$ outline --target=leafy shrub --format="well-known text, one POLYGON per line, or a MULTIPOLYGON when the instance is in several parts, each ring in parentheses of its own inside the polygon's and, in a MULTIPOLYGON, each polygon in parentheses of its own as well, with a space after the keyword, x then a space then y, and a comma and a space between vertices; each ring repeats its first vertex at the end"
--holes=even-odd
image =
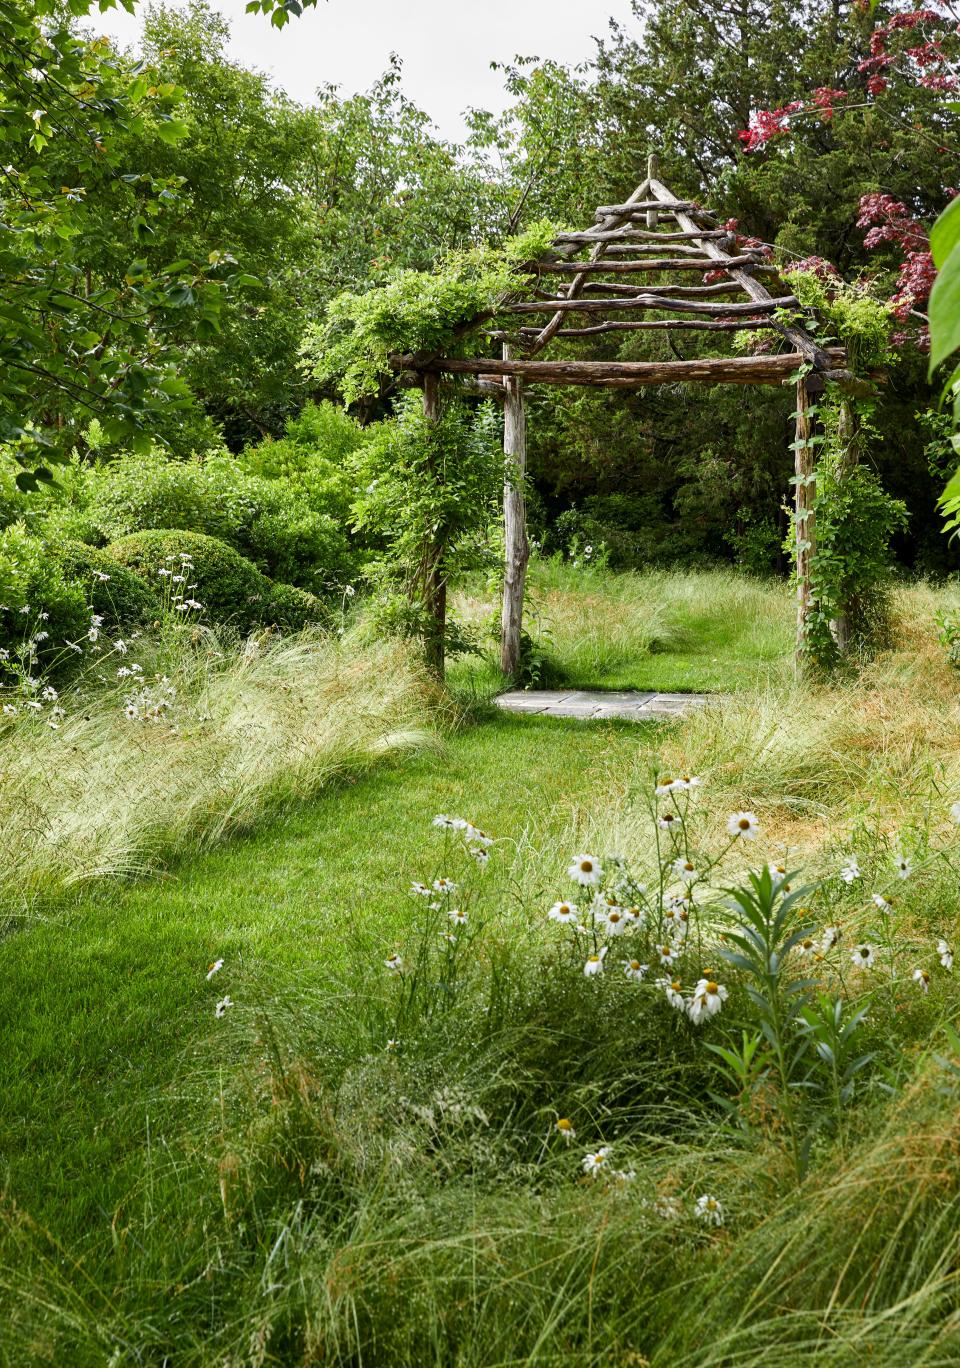
POLYGON ((191 594, 199 599, 208 618, 219 623, 229 623, 244 632, 261 623, 269 616, 268 607, 273 589, 270 583, 253 564, 224 542, 208 535, 186 531, 158 529, 135 533, 120 539, 108 547, 109 556, 116 562, 133 570, 150 585, 158 583, 158 571, 186 554, 192 558, 191 594))
POLYGON ((960 670, 960 618, 956 614, 940 611, 933 616, 938 629, 937 638, 939 643, 946 653, 950 665, 954 668, 960 670))
POLYGON ((263 613, 263 619, 287 631, 298 631, 307 626, 322 622, 326 616, 322 601, 308 592, 292 585, 279 583, 272 585, 263 613))
POLYGON ((16 523, 0 531, 0 644, 3 652, 3 665, 12 669, 19 658, 27 673, 34 672, 33 667, 45 669, 69 652, 68 643, 84 638, 90 626, 90 614, 82 587, 68 578, 60 561, 53 555, 47 542, 30 534, 24 523, 16 523))
POLYGON ((69 503, 51 511, 46 527, 60 535, 102 545, 139 531, 167 528, 202 533, 228 543, 270 577, 318 588, 354 578, 354 567, 347 539, 338 520, 310 506, 296 490, 283 483, 247 473, 237 459, 225 452, 213 452, 203 458, 176 462, 155 451, 147 455, 126 454, 113 463, 83 470, 74 482, 69 503))
POLYGON ((60 567, 66 582, 81 588, 86 602, 95 614, 103 617, 105 623, 123 627, 140 626, 156 618, 159 611, 159 600, 152 586, 141 576, 123 566, 106 551, 78 542, 65 542, 51 552, 52 560, 60 567))
POLYGON ((249 474, 270 480, 281 480, 292 489, 315 511, 328 514, 343 524, 349 520, 354 496, 354 483, 348 459, 371 437, 369 430, 365 431, 346 411, 327 401, 319 405, 309 404, 298 417, 287 422, 285 436, 277 441, 269 439, 244 451, 238 461, 249 474))

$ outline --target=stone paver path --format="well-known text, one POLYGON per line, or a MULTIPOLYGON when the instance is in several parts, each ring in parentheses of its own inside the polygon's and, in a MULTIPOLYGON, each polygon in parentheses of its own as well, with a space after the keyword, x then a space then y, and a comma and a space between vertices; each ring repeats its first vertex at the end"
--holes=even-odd
POLYGON ((702 694, 627 691, 547 690, 518 690, 505 692, 496 698, 496 704, 507 711, 547 716, 589 719, 612 718, 640 721, 682 716, 692 707, 702 706, 711 701, 711 696, 702 694))

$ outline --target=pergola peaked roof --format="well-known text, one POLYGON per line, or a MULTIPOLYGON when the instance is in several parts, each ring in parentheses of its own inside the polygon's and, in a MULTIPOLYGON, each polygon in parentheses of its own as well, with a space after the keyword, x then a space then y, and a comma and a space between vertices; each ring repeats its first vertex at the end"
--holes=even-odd
POLYGON ((681 382, 761 384, 785 384, 801 364, 845 385, 853 382, 842 347, 823 349, 803 327, 778 321, 776 310, 801 310, 793 294, 771 294, 760 277, 776 277, 777 271, 755 247, 738 247, 736 235, 718 224, 716 215, 692 201, 679 199, 657 177, 656 158, 650 157, 647 177, 624 203, 600 206, 593 226, 556 237, 551 255, 533 264, 540 281, 525 298, 514 296, 502 302, 497 314, 517 317, 516 332, 490 331, 490 336, 507 344, 501 359, 408 355, 394 358, 398 369, 479 377, 513 376, 539 383, 624 387, 681 382), (582 341, 603 335, 639 331, 688 332, 724 335, 760 328, 779 335, 785 349, 757 355, 724 355, 662 361, 552 360, 540 355, 554 339, 582 341), (680 274, 676 284, 663 278, 680 274), (657 283, 642 283, 651 274, 657 283))

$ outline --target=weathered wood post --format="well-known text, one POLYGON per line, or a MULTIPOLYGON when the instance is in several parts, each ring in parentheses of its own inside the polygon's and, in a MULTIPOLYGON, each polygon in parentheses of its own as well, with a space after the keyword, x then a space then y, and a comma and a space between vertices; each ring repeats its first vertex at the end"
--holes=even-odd
MULTIPOLYGON (((517 675, 520 664, 525 578, 529 555, 525 508, 526 438, 524 398, 521 380, 515 376, 504 376, 504 430, 503 447, 505 460, 504 513, 505 563, 501 627, 501 669, 509 678, 517 675)), ((510 360, 512 352, 509 344, 503 344, 503 360, 510 360)))
MULTIPOLYGON (((647 168, 647 174, 648 182, 655 180, 659 177, 659 158, 654 152, 648 155, 647 168)), ((646 218, 646 228, 651 231, 659 226, 659 214, 656 208, 647 209, 646 218)))
MULTIPOLYGON (((859 453, 857 440, 858 426, 856 413, 850 396, 846 394, 841 397, 838 419, 838 438, 840 450, 836 473, 836 481, 841 484, 851 476, 859 461, 859 453)), ((846 655, 850 649, 854 620, 858 604, 844 602, 836 619, 831 622, 831 628, 839 653, 846 655)))
MULTIPOLYGON (((424 604, 428 619, 425 641, 426 666, 439 678, 443 680, 445 667, 446 583, 443 563, 444 549, 443 540, 433 531, 426 552, 424 587, 424 604)), ((439 372, 423 372, 423 413, 427 424, 437 424, 440 415, 439 372)), ((442 479, 442 472, 435 467, 435 456, 430 456, 429 471, 434 479, 442 479)))
POLYGON ((811 442, 813 423, 810 411, 810 392, 813 387, 804 376, 796 382, 795 469, 795 529, 797 597, 796 658, 798 665, 802 664, 807 631, 807 624, 812 604, 811 571, 815 550, 816 531, 813 505, 815 498, 814 447, 811 442))

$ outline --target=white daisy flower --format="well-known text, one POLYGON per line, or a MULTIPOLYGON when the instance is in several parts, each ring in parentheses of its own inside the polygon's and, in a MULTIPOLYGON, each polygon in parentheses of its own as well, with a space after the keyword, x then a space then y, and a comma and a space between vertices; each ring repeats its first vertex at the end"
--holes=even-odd
POLYGON ((776 864, 768 863, 766 867, 774 885, 779 885, 785 880, 787 871, 783 864, 776 864))
POLYGON ((636 906, 629 906, 624 908, 624 915, 631 924, 633 930, 645 923, 645 914, 642 909, 636 906))
POLYGON ((432 886, 434 891, 445 895, 449 895, 456 891, 457 885, 451 880, 442 876, 434 880, 432 886))
POLYGON ((481 868, 485 868, 489 862, 490 857, 489 850, 479 845, 469 845, 468 852, 481 868))
POLYGON ((925 993, 929 991, 930 976, 929 972, 922 968, 918 968, 913 971, 912 978, 917 983, 919 988, 925 993))
POLYGON ((27 708, 37 712, 42 712, 43 706, 41 702, 34 700, 27 700, 25 705, 27 708))
POLYGON ((797 946, 798 954, 805 958, 817 952, 818 948, 817 942, 812 938, 806 936, 797 946))
POLYGON ((385 965, 390 972, 398 974, 402 972, 403 968, 403 959, 398 953, 394 952, 389 955, 384 962, 385 965))
POLYGON ((455 819, 444 814, 437 814, 432 820, 432 826, 436 828, 445 829, 455 829, 456 825, 455 819))
POLYGON ((829 926, 824 929, 821 942, 821 949, 823 953, 827 953, 838 943, 840 936, 840 928, 837 926, 829 926))
POLYGON ((955 823, 960 824, 960 802, 956 802, 951 805, 950 812, 951 818, 955 823))
POLYGON ((698 776, 683 775, 673 781, 673 785, 674 791, 692 791, 701 785, 701 780, 698 776))
POLYGON ((953 953, 946 939, 940 938, 937 943, 937 951, 942 967, 948 970, 952 969, 953 961, 953 953))
POLYGON ((667 796, 674 791, 675 782, 672 777, 663 777, 658 780, 655 791, 656 796, 661 797, 667 796))
POLYGON ((908 879, 913 871, 913 862, 909 858, 901 856, 896 863, 897 876, 902 880, 908 879))
POLYGON ((44 687, 41 693, 41 697, 44 701, 53 702, 57 701, 58 697, 57 690, 51 686, 44 687))
POLYGON ((736 838, 755 839, 759 829, 759 821, 754 813, 747 811, 738 811, 729 817, 727 823, 727 831, 730 836, 736 838))
POLYGON ((609 1169, 608 1159, 612 1149, 610 1146, 601 1146, 596 1150, 588 1152, 581 1161, 584 1172, 594 1177, 598 1176, 609 1169))
POLYGON ((671 980, 665 977, 656 980, 655 986, 662 990, 670 1006, 679 1011, 684 1011, 685 1003, 681 993, 681 983, 679 979, 671 980))
POLYGON ((399 1046, 399 1040, 395 1038, 389 1038, 386 1043, 385 1049, 389 1052, 395 1052, 399 1046))
POLYGON ((470 843, 472 843, 487 847, 491 846, 494 842, 494 838, 482 830, 468 823, 464 832, 465 839, 470 843))
POLYGON ((222 968, 224 964, 224 958, 219 958, 209 965, 206 975, 207 981, 211 980, 222 968))
POLYGON ((868 944, 859 944, 853 950, 851 956, 852 962, 858 967, 865 969, 872 967, 875 961, 875 947, 868 944))
POLYGON ((556 1129, 567 1144, 571 1143, 576 1136, 576 1132, 569 1119, 565 1118, 558 1118, 556 1122, 556 1129))
POLYGON ((122 639, 118 639, 113 642, 113 649, 119 654, 123 655, 127 654, 129 648, 126 642, 122 639))
POLYGON ((882 895, 878 893, 872 896, 872 900, 875 906, 880 910, 884 912, 893 912, 893 904, 882 895))
POLYGON ((550 909, 548 913, 548 918, 556 921, 561 924, 570 924, 576 922, 578 914, 578 909, 577 905, 566 902, 557 902, 550 909))
POLYGON ((467 923, 467 916, 466 912, 458 908, 449 910, 448 916, 453 924, 459 927, 464 927, 467 923))
POLYGON ((650 967, 635 959, 625 962, 624 973, 629 980, 642 983, 650 967))
POLYGON ((659 827, 664 830, 676 830, 679 824, 679 820, 675 813, 669 812, 665 812, 658 817, 657 822, 659 827))
POLYGON ((695 1212, 698 1217, 707 1224, 711 1224, 718 1227, 724 1224, 724 1214, 721 1204, 711 1195, 703 1194, 695 1202, 695 1212))
POLYGON ((234 1003, 230 997, 227 995, 217 1002, 215 1009, 215 1017, 222 1018, 229 1009, 233 1007, 234 1003))
POLYGON ((4 716, 13 717, 18 715, 18 709, 15 705, 7 703, 3 705, 2 710, 4 716))
POLYGON ((699 875, 693 862, 689 860, 681 858, 673 862, 673 869, 676 876, 683 883, 690 885, 697 881, 699 875))
POLYGON ((415 882, 411 884, 410 891, 412 895, 423 897, 430 897, 432 891, 428 886, 420 882, 415 882))
POLYGON ((856 856, 851 856, 842 866, 840 870, 840 876, 844 883, 850 885, 861 877, 861 870, 856 856))
POLYGON ((600 863, 594 856, 587 854, 576 855, 568 868, 568 876, 581 886, 595 886, 601 881, 603 872, 600 863))
POLYGON ((584 966, 583 972, 585 976, 590 977, 598 975, 603 972, 603 961, 607 951, 607 946, 602 946, 600 951, 589 956, 584 966))
POLYGON ((619 907, 612 907, 607 911, 602 920, 601 930, 609 936, 618 936, 623 934, 631 928, 631 923, 619 907))
POLYGON ((672 965, 678 957, 678 950, 672 945, 667 944, 657 947, 660 964, 664 967, 668 967, 672 965))
POLYGON ((728 991, 724 986, 710 979, 702 978, 697 984, 692 997, 687 1004, 687 1014, 692 1023, 697 1025, 717 1014, 728 996, 728 991))

